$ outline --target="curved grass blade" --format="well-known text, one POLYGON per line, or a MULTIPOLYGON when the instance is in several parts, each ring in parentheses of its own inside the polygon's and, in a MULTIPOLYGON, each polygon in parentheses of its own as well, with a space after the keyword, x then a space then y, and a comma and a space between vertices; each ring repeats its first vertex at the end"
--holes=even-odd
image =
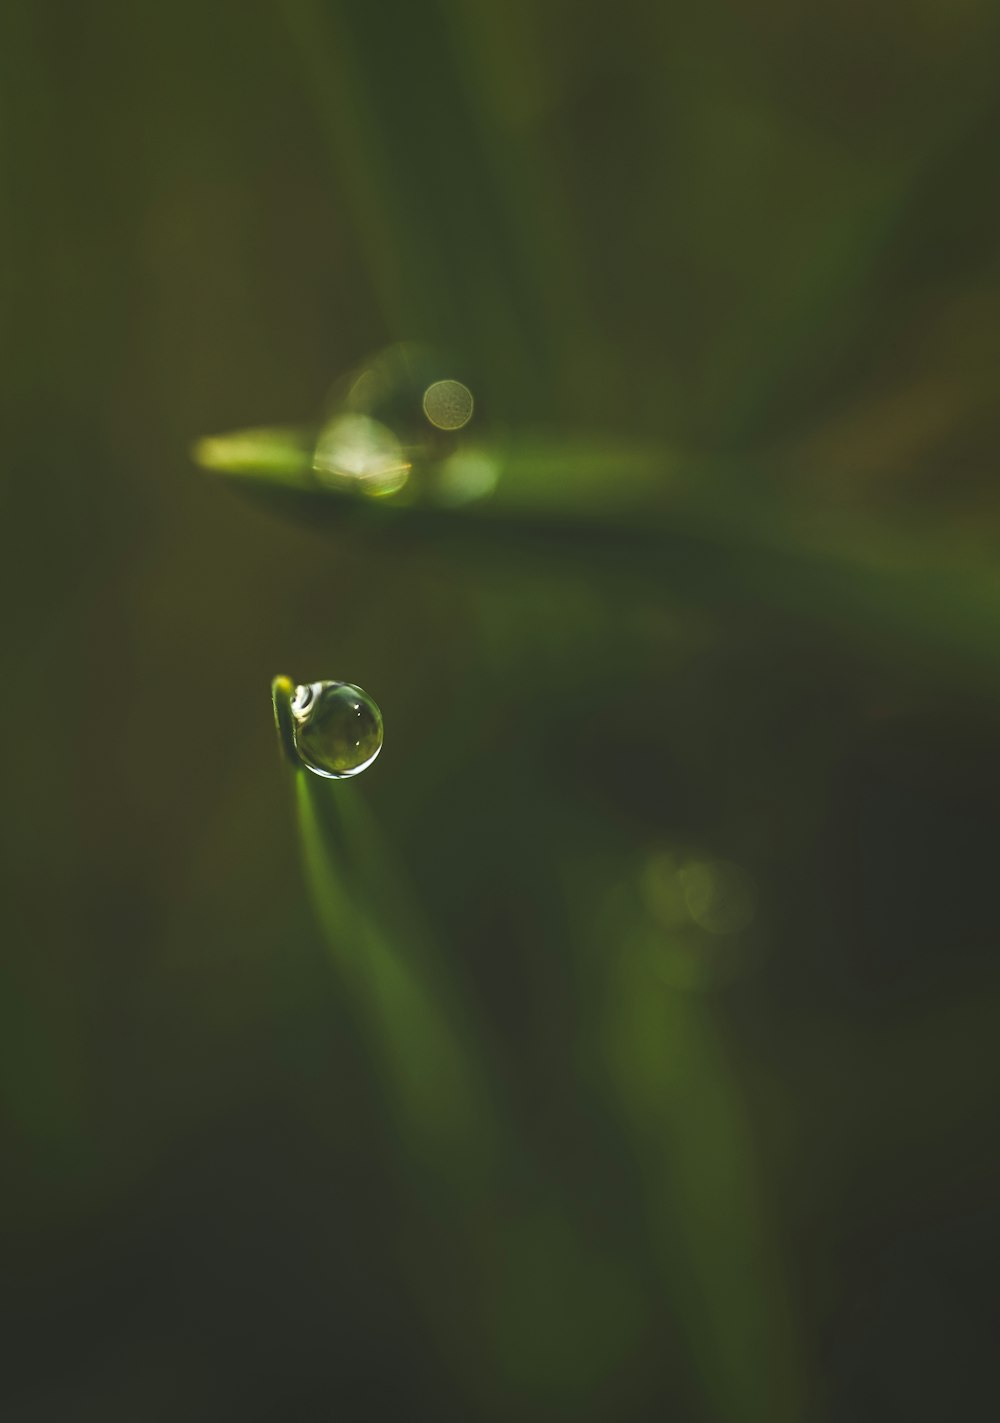
POLYGON ((392 864, 375 822, 354 787, 325 783, 301 769, 296 776, 297 808, 308 888, 330 953, 369 1040, 401 1136, 408 1149, 434 1177, 463 1182, 486 1169, 495 1152, 496 1118, 486 1087, 485 1074, 468 1034, 459 1025, 469 1021, 456 1010, 454 985, 447 983, 441 966, 434 964, 417 914, 392 864))

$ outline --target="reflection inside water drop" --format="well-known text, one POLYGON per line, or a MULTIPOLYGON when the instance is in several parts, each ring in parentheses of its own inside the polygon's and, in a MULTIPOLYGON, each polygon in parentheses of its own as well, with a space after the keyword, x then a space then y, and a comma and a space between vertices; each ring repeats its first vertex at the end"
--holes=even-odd
POLYGON ((296 751, 303 764, 315 773, 328 778, 341 779, 356 775, 371 765, 380 752, 383 741, 383 724, 381 712, 372 698, 357 685, 333 681, 323 681, 296 686, 291 704, 293 734, 296 751))

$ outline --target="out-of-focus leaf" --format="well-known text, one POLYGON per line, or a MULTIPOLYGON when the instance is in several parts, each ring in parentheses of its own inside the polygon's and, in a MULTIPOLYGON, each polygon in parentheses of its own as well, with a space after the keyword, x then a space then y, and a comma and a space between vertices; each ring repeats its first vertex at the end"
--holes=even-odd
POLYGON ((669 1288, 689 1303, 683 1322, 705 1395, 713 1400, 715 1415, 729 1423, 775 1423, 802 1418, 800 1366, 789 1302, 760 1197, 760 1177, 747 1116, 708 1010, 697 995, 679 993, 665 985, 639 954, 614 954, 608 992, 607 1035, 608 1065, 641 1162, 651 1240, 669 1288))
POLYGON ((360 480, 334 488, 322 482, 312 468, 311 433, 292 430, 243 431, 202 441, 195 454, 201 464, 295 517, 415 541, 464 561, 488 553, 511 562, 535 549, 554 567, 562 560, 582 562, 596 574, 607 568, 620 580, 659 586, 665 596, 720 609, 752 600, 762 607, 833 632, 899 662, 948 661, 959 676, 963 670, 994 685, 1000 671, 1000 576, 981 536, 916 524, 910 530, 848 516, 836 518, 802 512, 757 496, 745 503, 722 489, 714 474, 683 466, 666 452, 618 445, 527 440, 459 448, 442 461, 416 461, 406 485, 384 497, 372 497, 360 480))
POLYGON ((296 772, 296 795, 305 867, 311 897, 333 960, 371 1044, 372 1054, 391 1103, 401 1136, 426 1170, 465 1181, 485 1170, 496 1149, 497 1121, 466 1014, 459 1015, 441 965, 431 965, 429 944, 421 928, 419 913, 395 872, 375 824, 354 787, 330 784, 302 770, 296 772))

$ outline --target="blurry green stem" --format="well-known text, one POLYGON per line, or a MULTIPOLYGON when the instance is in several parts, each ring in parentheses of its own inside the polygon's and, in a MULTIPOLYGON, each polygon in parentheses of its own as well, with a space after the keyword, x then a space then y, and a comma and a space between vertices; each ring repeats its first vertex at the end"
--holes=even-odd
POLYGON ((620 955, 605 987, 607 1057, 648 1193, 646 1202, 651 1236, 667 1291, 687 1303, 683 1312, 691 1356, 715 1416, 727 1423, 794 1423, 803 1417, 800 1356, 778 1248, 766 1218, 751 1131, 740 1093, 709 1012, 696 998, 666 987, 638 950, 620 955))
POLYGON ((306 873, 311 896, 328 947, 370 1040, 377 1066, 396 1115, 400 1132, 412 1155, 442 1184, 442 1178, 460 1183, 480 1174, 494 1155, 495 1118, 487 1095, 482 1065, 476 1059, 466 1014, 455 1011, 453 988, 439 965, 434 972, 417 914, 392 867, 376 825, 353 786, 332 786, 302 769, 296 776, 296 794, 306 873))

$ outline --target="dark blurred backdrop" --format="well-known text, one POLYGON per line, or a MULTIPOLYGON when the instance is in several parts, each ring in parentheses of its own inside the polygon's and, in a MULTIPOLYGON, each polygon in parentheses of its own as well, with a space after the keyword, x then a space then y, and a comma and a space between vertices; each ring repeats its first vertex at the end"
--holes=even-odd
POLYGON ((4 1420, 598 1419, 807 1420, 986 1417, 993 1338, 997 958, 1000 330, 998 9, 987 0, 576 6, 561 0, 259 0, 62 6, 9 0, 0 19, 0 409, 4 663, 1 1024, 4 1420), (627 559, 600 569, 513 532, 481 558, 460 524, 448 543, 280 516, 193 467, 191 443, 218 429, 317 419, 333 381, 375 351, 407 338, 447 350, 489 429, 652 446, 726 523, 733 554, 634 576, 627 559), (403 1151, 376 1060, 306 894, 289 773, 276 751, 267 686, 283 672, 360 682, 384 708, 386 749, 351 791, 375 816, 455 984, 511 1127, 495 1169, 465 1178, 453 1139, 427 1171, 403 1151), (741 525, 772 529, 782 555, 771 578, 739 555, 741 525), (838 579, 815 573, 835 541, 838 579))

